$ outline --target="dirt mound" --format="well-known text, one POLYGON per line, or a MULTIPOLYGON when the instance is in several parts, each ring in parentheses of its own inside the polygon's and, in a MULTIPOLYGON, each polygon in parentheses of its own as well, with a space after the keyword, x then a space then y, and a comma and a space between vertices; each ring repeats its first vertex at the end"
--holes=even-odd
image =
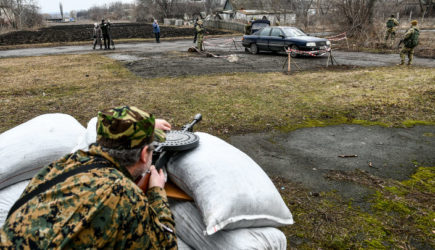
MULTIPOLYGON (((93 29, 93 25, 62 25, 58 26, 47 27, 34 31, 17 31, 1 35, 0 38, 0 46, 4 45, 27 44, 44 43, 61 42, 84 41, 88 41, 92 40, 93 29)), ((113 39, 132 38, 153 38, 152 25, 144 23, 114 23, 112 26, 111 32, 113 39)), ((174 37, 193 36, 193 28, 188 27, 161 26, 161 38, 170 37, 174 37)), ((218 30, 208 29, 208 33, 211 35, 227 34, 228 32, 218 30)))

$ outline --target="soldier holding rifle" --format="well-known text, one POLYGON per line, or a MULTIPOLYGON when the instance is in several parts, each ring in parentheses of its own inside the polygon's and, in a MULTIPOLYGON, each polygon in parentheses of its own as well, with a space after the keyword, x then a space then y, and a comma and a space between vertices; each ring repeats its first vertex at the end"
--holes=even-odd
POLYGON ((117 249, 177 249, 174 220, 167 202, 164 173, 151 166, 154 140, 162 141, 166 138, 163 130, 171 130, 171 125, 164 120, 156 119, 151 115, 135 107, 124 106, 98 112, 97 133, 97 142, 91 145, 88 152, 80 151, 65 156, 59 160, 46 166, 32 179, 22 195, 9 212, 8 217, 0 233, 0 248, 35 249, 71 248, 78 249, 100 249, 104 248, 117 249), (143 175, 144 171, 151 171, 151 176, 146 194, 133 182, 143 175))
POLYGON ((413 61, 414 52, 414 48, 418 45, 419 41, 419 30, 417 26, 418 23, 416 19, 411 22, 411 28, 407 30, 405 34, 403 39, 399 42, 399 47, 403 42, 404 46, 400 52, 401 62, 399 65, 404 65, 405 61, 405 55, 408 55, 408 65, 412 65, 413 61))

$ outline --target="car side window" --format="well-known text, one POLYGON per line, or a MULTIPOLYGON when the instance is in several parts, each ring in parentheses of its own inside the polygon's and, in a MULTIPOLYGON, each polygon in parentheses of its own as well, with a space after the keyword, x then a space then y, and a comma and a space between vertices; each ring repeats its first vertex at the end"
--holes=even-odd
POLYGON ((281 34, 282 36, 282 31, 278 28, 273 28, 271 34, 271 36, 276 37, 280 37, 281 34))
POLYGON ((261 31, 260 35, 263 36, 269 36, 271 28, 265 28, 261 31))

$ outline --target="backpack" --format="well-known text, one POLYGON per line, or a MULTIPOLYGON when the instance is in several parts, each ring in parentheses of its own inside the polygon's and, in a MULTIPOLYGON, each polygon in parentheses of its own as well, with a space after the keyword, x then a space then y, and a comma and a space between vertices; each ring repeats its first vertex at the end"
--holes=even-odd
POLYGON ((390 18, 387 22, 386 26, 387 24, 387 28, 393 28, 395 25, 394 20, 390 18))
POLYGON ((418 44, 419 35, 419 31, 418 29, 414 29, 414 31, 412 35, 407 39, 404 41, 404 45, 408 48, 413 48, 417 46, 418 44))

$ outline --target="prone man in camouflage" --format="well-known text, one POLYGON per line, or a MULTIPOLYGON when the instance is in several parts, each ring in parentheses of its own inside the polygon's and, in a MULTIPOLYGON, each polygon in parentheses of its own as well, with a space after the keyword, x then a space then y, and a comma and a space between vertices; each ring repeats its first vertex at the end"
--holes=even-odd
POLYGON ((197 38, 197 46, 198 50, 203 51, 203 42, 205 30, 203 26, 203 22, 202 20, 198 20, 196 28, 197 38))
POLYGON ((15 210, 11 210, 0 233, 0 248, 27 249, 52 249, 56 248, 91 249, 177 249, 174 220, 168 205, 166 194, 164 189, 165 179, 163 172, 158 172, 152 165, 152 143, 154 139, 164 140, 164 132, 160 129, 169 130, 171 125, 164 120, 156 119, 151 115, 135 107, 123 106, 98 112, 97 133, 97 143, 91 145, 88 152, 80 151, 65 156, 59 160, 44 167, 29 183, 19 200, 35 190, 39 190, 40 185, 50 183, 48 188, 29 199, 15 210), (152 171, 146 195, 134 182, 146 170, 152 171), (64 180, 52 185, 60 176, 69 176, 64 180))
POLYGON ((413 61, 414 52, 414 48, 418 45, 419 39, 419 30, 417 26, 418 23, 416 19, 411 22, 411 28, 405 33, 404 38, 401 42, 402 43, 403 41, 404 46, 400 52, 401 62, 399 65, 404 65, 405 61, 405 55, 408 55, 408 65, 412 65, 413 61))
POLYGON ((386 29, 385 41, 387 41, 389 37, 390 37, 392 41, 395 39, 396 30, 396 26, 400 25, 399 24, 399 23, 395 17, 394 15, 391 15, 389 19, 388 19, 386 23, 387 31, 386 29))

